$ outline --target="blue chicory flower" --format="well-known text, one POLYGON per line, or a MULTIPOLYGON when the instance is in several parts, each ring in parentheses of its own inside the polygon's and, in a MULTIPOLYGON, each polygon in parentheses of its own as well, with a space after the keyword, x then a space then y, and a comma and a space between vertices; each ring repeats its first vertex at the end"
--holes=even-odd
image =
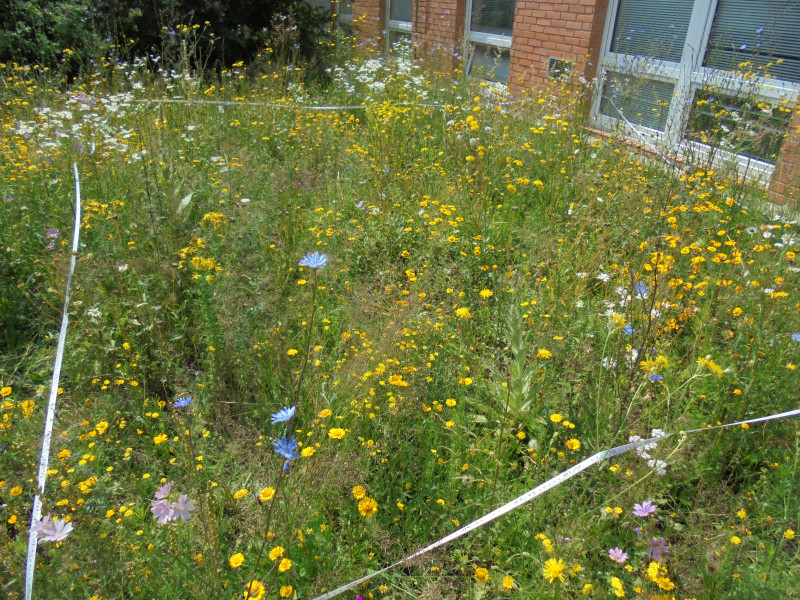
POLYGON ((627 324, 622 330, 622 332, 626 335, 632 335, 635 331, 633 327, 629 324, 627 324))
POLYGON ((800 333, 792 333, 791 336, 792 341, 799 342, 800 342, 800 333))
POLYGON ((315 251, 313 252, 307 253, 299 263, 300 266, 306 266, 314 269, 322 267, 327 264, 327 254, 321 253, 315 251))
MULTIPOLYGON (((287 462, 300 456, 295 450, 298 446, 298 442, 293 436, 288 439, 284 436, 279 440, 274 441, 273 445, 277 453, 287 460, 287 462)), ((284 470, 288 470, 286 465, 284 465, 284 470)))
POLYGON ((296 405, 291 407, 285 407, 280 410, 276 413, 271 415, 272 423, 273 424, 285 422, 291 419, 295 415, 296 405))
POLYGON ((190 396, 181 396, 175 400, 174 405, 173 403, 174 408, 183 408, 189 405, 194 399, 190 396))

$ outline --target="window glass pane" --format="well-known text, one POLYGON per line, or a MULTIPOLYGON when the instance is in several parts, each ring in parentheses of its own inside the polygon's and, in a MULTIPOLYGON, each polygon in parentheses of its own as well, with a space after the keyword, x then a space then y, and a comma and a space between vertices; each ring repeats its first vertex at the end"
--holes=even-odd
POLYGON ((515 0, 473 0, 470 30, 478 32, 512 36, 515 6, 515 0))
POLYGON ((390 0, 389 11, 389 19, 392 20, 411 22, 412 20, 412 0, 390 0))
POLYGON ((338 5, 338 11, 340 15, 352 15, 352 0, 339 0, 338 5))
POLYGON ((713 26, 704 62, 705 66, 734 71, 765 73, 776 79, 800 82, 800 2, 796 0, 720 0, 713 26))
POLYGON ((675 84, 609 72, 603 90, 600 110, 602 114, 615 118, 620 119, 620 113, 634 125, 664 131, 670 102, 674 91, 675 84))
POLYGON ((470 71, 470 75, 486 80, 506 84, 508 79, 510 59, 510 50, 478 44, 473 46, 474 52, 471 63, 470 71))
POLYGON ((772 163, 776 161, 778 152, 788 130, 792 112, 790 108, 771 104, 750 96, 736 96, 720 94, 713 90, 701 89, 696 95, 686 136, 690 139, 740 155, 748 156, 772 163))
POLYGON ((680 63, 693 6, 695 0, 620 0, 611 45, 611 52, 636 55, 680 63))
POLYGON ((389 50, 390 54, 396 54, 408 57, 411 43, 411 35, 407 33, 394 30, 389 30, 389 50))

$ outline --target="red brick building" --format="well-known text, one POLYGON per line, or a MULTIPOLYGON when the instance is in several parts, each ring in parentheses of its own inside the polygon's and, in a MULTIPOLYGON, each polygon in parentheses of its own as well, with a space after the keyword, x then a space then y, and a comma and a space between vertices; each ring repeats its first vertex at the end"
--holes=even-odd
POLYGON ((435 58, 463 65, 470 75, 506 85, 512 93, 522 93, 546 85, 551 78, 596 81, 590 108, 592 120, 599 128, 623 127, 633 137, 669 150, 698 155, 713 151, 720 160, 737 162, 742 173, 770 182, 773 200, 796 202, 800 188, 800 3, 796 0, 352 0, 353 16, 363 40, 386 52, 398 38, 409 38, 417 58, 435 58))

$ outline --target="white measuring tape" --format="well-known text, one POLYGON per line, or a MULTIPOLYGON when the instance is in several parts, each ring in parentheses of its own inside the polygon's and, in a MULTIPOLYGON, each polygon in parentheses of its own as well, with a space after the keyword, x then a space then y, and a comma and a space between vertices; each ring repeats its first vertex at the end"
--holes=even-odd
POLYGON ((631 450, 662 441, 674 435, 686 435, 699 432, 792 417, 800 415, 800 409, 769 416, 705 428, 700 428, 634 442, 601 451, 575 465, 513 500, 431 544, 382 569, 373 572, 365 576, 317 597, 312 600, 328 600, 369 580, 376 576, 446 544, 512 511, 605 459, 625 453, 631 450))
POLYGON ((60 329, 52 377, 41 448, 37 480, 38 492, 35 496, 33 504, 27 549, 25 587, 25 600, 31 600, 32 594, 38 538, 38 531, 31 529, 41 518, 42 503, 41 497, 45 489, 55 412, 68 323, 68 315, 71 284, 76 264, 80 230, 81 214, 80 184, 77 163, 73 163, 73 171, 75 182, 75 216, 73 234, 72 248, 60 329))

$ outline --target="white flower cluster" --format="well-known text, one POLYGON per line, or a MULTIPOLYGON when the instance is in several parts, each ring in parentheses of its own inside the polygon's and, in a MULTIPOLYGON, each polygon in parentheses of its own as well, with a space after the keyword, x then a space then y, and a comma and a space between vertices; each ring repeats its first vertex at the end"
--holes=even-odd
MULTIPOLYGON (((657 448, 657 441, 651 441, 635 450, 638 456, 647 462, 648 467, 655 470, 656 474, 660 476, 666 475, 667 463, 662 460, 653 458, 650 453, 657 448)), ((659 438, 668 436, 662 429, 653 429, 650 438, 659 438)), ((641 436, 633 435, 628 438, 629 443, 642 441, 641 436)))

